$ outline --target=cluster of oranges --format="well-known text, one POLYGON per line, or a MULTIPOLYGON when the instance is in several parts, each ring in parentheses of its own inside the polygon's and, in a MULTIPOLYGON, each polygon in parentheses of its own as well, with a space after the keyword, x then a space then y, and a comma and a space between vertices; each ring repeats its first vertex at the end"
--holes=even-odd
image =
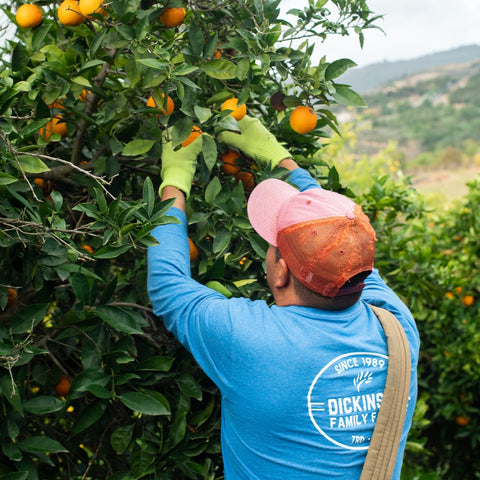
MULTIPOLYGON (((82 24, 86 18, 92 18, 93 15, 106 15, 104 0, 63 0, 57 10, 57 16, 60 23, 67 26, 76 26, 82 24)), ((41 8, 37 5, 33 3, 20 5, 16 13, 16 21, 19 26, 25 28, 35 28, 42 22, 43 14, 41 8)), ((165 27, 173 28, 178 26, 183 23, 186 15, 186 10, 182 7, 178 8, 174 7, 165 7, 160 16, 160 21, 165 27)))

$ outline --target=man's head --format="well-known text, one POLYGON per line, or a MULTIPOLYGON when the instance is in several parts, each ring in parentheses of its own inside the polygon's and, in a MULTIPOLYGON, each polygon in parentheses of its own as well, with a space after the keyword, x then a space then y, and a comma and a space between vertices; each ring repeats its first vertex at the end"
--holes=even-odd
POLYGON ((350 287, 345 286, 354 277, 365 275, 372 270, 374 261, 375 241, 375 233, 368 219, 359 206, 345 196, 323 189, 312 189, 302 192, 280 180, 270 179, 260 183, 252 192, 248 202, 248 214, 251 224, 258 234, 272 245, 278 248, 291 273, 301 284, 324 297, 330 298, 359 292, 363 287, 363 282, 357 283, 350 287))

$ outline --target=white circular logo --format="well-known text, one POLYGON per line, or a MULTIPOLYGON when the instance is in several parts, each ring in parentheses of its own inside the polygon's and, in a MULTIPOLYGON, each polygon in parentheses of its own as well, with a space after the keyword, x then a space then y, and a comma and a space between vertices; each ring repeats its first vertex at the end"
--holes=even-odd
POLYGON ((369 445, 384 390, 388 365, 388 356, 381 354, 369 352, 354 352, 337 357, 327 364, 317 375, 311 385, 308 394, 308 408, 310 417, 316 429, 328 440, 338 446, 351 450, 367 450, 369 445))

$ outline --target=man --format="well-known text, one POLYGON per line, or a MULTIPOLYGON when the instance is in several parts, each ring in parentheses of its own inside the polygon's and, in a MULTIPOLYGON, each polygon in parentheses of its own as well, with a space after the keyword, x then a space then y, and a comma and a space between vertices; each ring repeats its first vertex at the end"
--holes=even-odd
POLYGON ((384 389, 388 362, 387 344, 381 325, 367 303, 385 308, 393 313, 401 323, 409 340, 412 368, 409 402, 393 479, 399 479, 405 443, 416 401, 416 369, 419 345, 418 332, 409 310, 383 281, 373 266, 375 234, 361 208, 346 197, 322 189, 306 170, 299 168, 287 152, 257 119, 246 117, 238 123, 242 133, 222 132, 217 140, 243 151, 261 167, 269 164, 289 169, 288 181, 298 188, 275 178, 261 182, 251 193, 248 203, 248 214, 255 231, 271 244, 266 257, 267 280, 276 303, 270 308, 266 302, 239 298, 229 299, 191 279, 184 197, 189 195, 197 156, 201 149, 201 139, 175 152, 168 142, 163 145, 161 199, 175 198, 171 213, 182 223, 159 226, 152 234, 161 244, 149 249, 149 294, 155 313, 162 318, 166 326, 193 355, 201 367, 220 389, 222 397, 222 449, 226 480, 279 479, 330 479, 353 480, 360 477, 384 389))

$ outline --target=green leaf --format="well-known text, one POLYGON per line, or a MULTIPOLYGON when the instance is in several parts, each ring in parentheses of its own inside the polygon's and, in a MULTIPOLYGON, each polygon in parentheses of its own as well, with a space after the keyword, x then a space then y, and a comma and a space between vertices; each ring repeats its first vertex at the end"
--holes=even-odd
POLYGON ((207 167, 210 172, 215 165, 217 160, 217 147, 216 143, 212 137, 208 134, 204 134, 203 137, 202 151, 204 160, 207 167))
POLYGON ((151 394, 138 392, 128 392, 118 397, 120 401, 127 407, 134 411, 142 413, 146 415, 152 415, 156 416, 161 415, 168 415, 171 413, 167 401, 166 404, 151 394))
POLYGON ((203 52, 202 53, 205 58, 209 58, 213 56, 214 56, 217 47, 218 41, 218 33, 214 31, 214 34, 209 37, 205 44, 203 48, 203 52))
POLYGON ((220 228, 216 233, 213 244, 213 252, 215 253, 219 253, 223 251, 228 245, 230 242, 232 234, 231 231, 228 230, 224 228, 220 228))
POLYGON ((45 316, 48 308, 49 304, 33 304, 23 308, 15 314, 13 318, 10 319, 10 327, 11 333, 15 334, 24 333, 30 331, 34 327, 40 323, 45 316))
POLYGON ((96 384, 92 384, 87 386, 86 390, 94 395, 95 397, 103 399, 109 399, 113 396, 112 395, 111 391, 104 387, 100 385, 96 384))
POLYGON ((237 70, 236 75, 239 80, 244 80, 246 77, 249 71, 250 67, 250 60, 247 58, 241 58, 237 64, 237 70))
POLYGON ((11 67, 13 72, 17 72, 21 71, 25 67, 28 62, 28 57, 25 48, 20 41, 15 46, 12 53, 11 62, 11 67))
POLYGON ((96 400, 81 410, 74 423, 71 432, 73 435, 77 435, 87 429, 93 425, 102 417, 105 412, 107 404, 101 400, 96 400))
POLYGON ((231 79, 235 78, 237 69, 236 65, 232 62, 227 60, 220 59, 216 59, 208 62, 204 64, 201 68, 207 75, 213 78, 222 80, 231 79))
POLYGON ((203 33, 201 28, 196 22, 192 21, 189 26, 189 41, 191 50, 194 56, 200 56, 202 52, 204 45, 205 41, 203 33))
POLYGON ((23 416, 23 408, 22 399, 19 392, 17 385, 13 383, 10 375, 5 375, 0 378, 0 394, 23 416))
POLYGON ((146 58, 142 59, 137 59, 137 63, 141 64, 153 69, 159 70, 163 70, 167 67, 169 66, 169 62, 159 60, 152 58, 146 58))
POLYGON ((28 155, 19 155, 18 160, 22 169, 27 173, 31 173, 34 174, 49 171, 49 169, 45 163, 39 158, 28 155))
POLYGON ((220 293, 226 297, 227 298, 231 298, 232 294, 224 285, 217 281, 212 281, 206 282, 206 286, 220 293))
POLYGON ((18 472, 10 473, 3 475, 0 476, 0 480, 27 480, 29 475, 29 471, 20 471, 18 472))
POLYGON ((18 179, 6 173, 0 172, 0 185, 7 185, 13 183, 14 183, 19 180, 18 179))
POLYGON ((71 79, 72 83, 73 83, 86 87, 90 87, 92 86, 89 80, 84 77, 80 76, 78 76, 71 79))
POLYGON ((210 182, 205 191, 205 201, 208 203, 212 204, 214 201, 216 197, 220 192, 222 187, 218 178, 214 177, 210 182))
POLYGON ((115 428, 110 437, 110 443, 114 451, 119 455, 123 455, 127 449, 129 445, 133 435, 134 427, 134 423, 129 425, 121 425, 115 428))
POLYGON ((356 63, 349 59, 339 59, 329 64, 325 72, 325 80, 332 80, 338 77, 344 73, 348 69, 356 66, 356 63))
POLYGON ((33 414, 38 415, 42 415, 58 411, 62 409, 64 405, 64 402, 57 398, 52 396, 45 395, 41 395, 24 401, 23 406, 26 411, 33 414))
POLYGON ((77 273, 70 277, 70 284, 76 297, 82 305, 89 305, 94 299, 93 291, 94 285, 92 279, 85 276, 77 273))
POLYGON ((198 70, 198 67, 191 65, 184 65, 179 68, 174 70, 173 74, 178 77, 179 76, 183 76, 188 75, 198 70))
POLYGON ((186 414, 183 414, 176 418, 170 428, 169 433, 168 442, 170 447, 172 448, 182 441, 185 436, 187 424, 186 419, 186 414))
POLYGON ((131 245, 124 245, 120 247, 116 247, 107 245, 97 251, 94 255, 96 259, 107 259, 116 258, 121 255, 128 251, 131 247, 131 245))
POLYGON ((211 110, 211 109, 196 105, 195 104, 194 109, 195 114, 201 123, 205 123, 210 119, 213 114, 211 110))
POLYGON ((124 309, 117 307, 104 305, 106 306, 100 306, 95 309, 95 313, 104 321, 117 330, 124 333, 131 334, 143 334, 142 326, 145 325, 138 322, 138 317, 124 309))
POLYGON ((147 177, 144 182, 143 189, 143 200, 146 205, 146 210, 150 218, 152 214, 155 205, 155 196, 154 191, 153 184, 150 178, 151 177, 147 177))
POLYGON ((364 101, 358 93, 354 92, 350 87, 340 85, 335 87, 336 91, 332 95, 338 103, 348 106, 355 106, 357 107, 366 106, 364 101))
POLYGON ((155 371, 168 372, 173 364, 174 358, 159 355, 159 356, 152 357, 142 362, 138 365, 137 370, 144 371, 155 371))
POLYGON ((53 439, 43 435, 41 436, 35 436, 29 437, 19 442, 17 442, 17 446, 23 451, 29 453, 35 454, 40 453, 54 453, 69 452, 60 443, 53 439))
POLYGON ((127 143, 123 149, 122 154, 126 156, 133 156, 142 155, 148 152, 153 146, 155 142, 154 140, 137 139, 127 143))
POLYGON ((190 373, 184 372, 178 376, 175 380, 176 383, 183 394, 188 397, 194 398, 197 400, 201 401, 203 396, 202 393, 202 389, 195 379, 190 373))
POLYGON ((70 390, 77 392, 84 392, 89 391, 92 385, 96 385, 105 386, 110 382, 110 376, 95 368, 85 369, 78 375, 74 378, 71 384, 70 390))

